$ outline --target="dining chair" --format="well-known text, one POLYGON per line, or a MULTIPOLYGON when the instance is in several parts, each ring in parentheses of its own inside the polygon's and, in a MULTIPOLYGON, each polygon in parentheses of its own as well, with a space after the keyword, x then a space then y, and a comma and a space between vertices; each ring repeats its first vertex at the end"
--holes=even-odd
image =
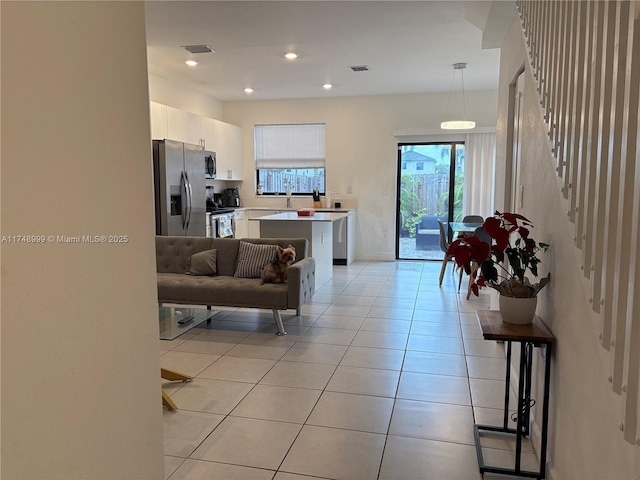
MULTIPOLYGON (((484 223, 484 219, 482 216, 476 215, 467 215, 463 217, 462 222, 465 223, 480 223, 480 224, 484 223)), ((458 232, 457 238, 464 238, 470 236, 471 236, 471 234, 462 232, 458 232)))
MULTIPOLYGON (((472 292, 472 287, 475 282, 475 275, 480 267, 477 262, 472 261, 471 266, 471 272, 469 276, 469 281, 467 293, 467 299, 468 301, 472 292)), ((486 243, 491 247, 492 239, 483 227, 477 227, 472 236, 476 237, 482 242, 486 243)))
POLYGON ((477 215, 468 215, 464 217, 463 218, 462 222, 465 223, 483 223, 485 219, 481 216, 477 215))
MULTIPOLYGON (((439 278, 439 285, 442 285, 444 275, 448 261, 454 256, 449 254, 448 255, 449 244, 445 227, 441 219, 437 219, 440 233, 440 247, 444 254, 441 270, 439 278)), ((460 275, 458 289, 459 291, 462 277, 462 269, 460 269, 460 275)), ((454 270, 455 268, 455 261, 454 263, 454 270)))

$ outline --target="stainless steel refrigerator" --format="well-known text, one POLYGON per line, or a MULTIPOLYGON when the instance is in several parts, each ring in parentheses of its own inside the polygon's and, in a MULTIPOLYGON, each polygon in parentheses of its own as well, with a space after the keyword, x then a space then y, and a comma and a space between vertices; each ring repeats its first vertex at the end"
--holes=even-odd
POLYGON ((153 140, 154 183, 155 191, 156 235, 192 236, 206 236, 205 175, 205 155, 201 146, 166 140, 153 140))

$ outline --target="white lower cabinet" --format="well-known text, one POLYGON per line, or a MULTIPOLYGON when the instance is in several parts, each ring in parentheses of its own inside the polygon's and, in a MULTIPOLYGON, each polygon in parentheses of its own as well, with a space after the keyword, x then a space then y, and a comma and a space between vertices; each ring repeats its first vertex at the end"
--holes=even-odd
POLYGON ((235 233, 235 238, 248 238, 248 222, 245 210, 243 209, 238 209, 234 211, 235 233))
POLYGON ((256 210, 246 209, 246 214, 248 229, 248 238, 260 238, 260 222, 256 221, 251 221, 252 218, 257 218, 269 215, 277 214, 282 212, 279 210, 263 210, 265 209, 256 210))

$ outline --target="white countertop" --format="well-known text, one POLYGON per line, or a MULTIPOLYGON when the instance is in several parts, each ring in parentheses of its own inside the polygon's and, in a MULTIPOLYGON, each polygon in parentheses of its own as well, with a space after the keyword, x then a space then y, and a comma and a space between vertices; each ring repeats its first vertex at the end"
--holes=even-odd
MULTIPOLYGON (((296 212, 301 208, 269 207, 246 206, 240 208, 244 210, 265 211, 296 212)), ((321 208, 314 209, 316 213, 355 213, 356 209, 346 208, 325 208, 323 207, 321 208)))
POLYGON ((345 212, 317 212, 312 216, 298 216, 297 212, 287 212, 254 218, 250 219, 250 221, 292 221, 331 222, 348 216, 349 214, 345 212))

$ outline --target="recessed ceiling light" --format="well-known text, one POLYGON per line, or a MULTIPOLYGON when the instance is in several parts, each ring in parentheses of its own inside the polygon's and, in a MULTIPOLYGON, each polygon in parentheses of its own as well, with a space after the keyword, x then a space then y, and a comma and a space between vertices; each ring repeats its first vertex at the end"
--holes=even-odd
POLYGON ((244 92, 248 94, 253 93, 254 90, 252 88, 248 87, 244 89, 244 92))
POLYGON ((192 66, 192 67, 197 65, 198 63, 197 61, 193 60, 188 60, 185 62, 188 66, 192 66))
POLYGON ((329 83, 325 83, 324 85, 323 83, 323 88, 327 90, 331 89, 333 86, 333 85, 329 83))
POLYGON ((285 57, 286 58, 290 60, 294 60, 298 58, 299 56, 297 53, 293 52, 289 52, 284 55, 285 57))

